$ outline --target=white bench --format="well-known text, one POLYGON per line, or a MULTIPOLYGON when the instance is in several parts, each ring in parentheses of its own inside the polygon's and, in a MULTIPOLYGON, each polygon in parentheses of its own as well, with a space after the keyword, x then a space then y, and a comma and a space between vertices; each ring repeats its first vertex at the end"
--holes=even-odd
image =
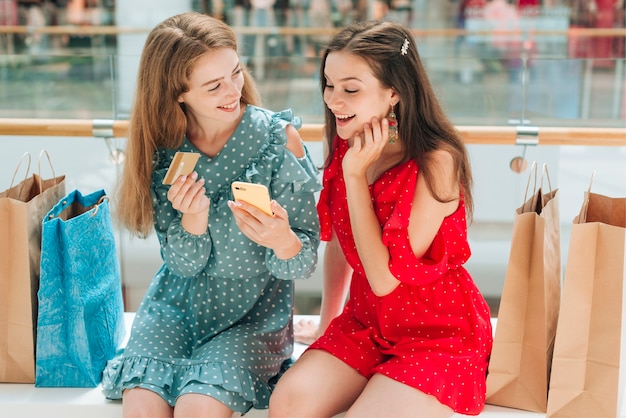
MULTIPOLYGON (((121 401, 108 401, 103 395, 100 388, 35 388, 33 384, 0 384, 0 417, 13 418, 118 418, 122 417, 121 401)), ((545 417, 545 414, 487 405, 479 417, 492 418, 510 417, 515 418, 534 418, 545 417)), ((267 417, 267 410, 252 410, 244 416, 251 418, 260 418, 267 417)), ((301 344, 296 344, 293 356, 298 357, 307 347, 301 344)), ((130 330, 133 314, 126 314, 127 330, 130 330)), ((296 316, 295 322, 308 316, 296 316)), ((454 417, 464 417, 460 413, 454 417)), ((495 318, 493 324, 495 329, 495 318)))

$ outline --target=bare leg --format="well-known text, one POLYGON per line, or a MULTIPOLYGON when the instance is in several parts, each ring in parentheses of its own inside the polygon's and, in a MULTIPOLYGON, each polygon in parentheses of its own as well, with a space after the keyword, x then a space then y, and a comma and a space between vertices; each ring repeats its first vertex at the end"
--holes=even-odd
POLYGON ((233 411, 227 406, 215 399, 209 396, 200 394, 187 394, 179 397, 174 408, 174 418, 198 418, 203 417, 220 418, 218 417, 229 418, 233 415, 233 411))
POLYGON ((124 418, 173 418, 173 408, 158 394, 149 390, 140 388, 127 389, 123 393, 123 400, 122 405, 124 418))
POLYGON ((381 417, 386 416, 400 418, 404 417, 445 418, 451 417, 454 413, 452 409, 440 403, 434 396, 426 394, 416 389, 380 374, 376 374, 369 381, 359 397, 345 414, 344 418, 375 416, 381 417))
POLYGON ((368 380, 342 361, 322 350, 308 350, 295 363, 280 379, 270 399, 269 418, 288 417, 329 417, 334 416, 348 409, 361 392, 368 380))

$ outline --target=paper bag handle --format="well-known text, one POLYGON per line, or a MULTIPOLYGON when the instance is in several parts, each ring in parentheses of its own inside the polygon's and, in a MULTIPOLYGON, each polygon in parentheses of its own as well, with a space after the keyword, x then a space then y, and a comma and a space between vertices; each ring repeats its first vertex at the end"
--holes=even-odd
POLYGON ((27 158, 28 156, 28 164, 25 175, 24 180, 21 184, 20 190, 20 194, 21 196, 21 191, 24 186, 26 180, 30 171, 31 159, 31 155, 29 152, 25 152, 20 159, 16 168, 13 175, 9 189, 10 190, 13 188, 15 179, 18 172, 26 156, 27 158))
POLYGON ((544 163, 542 167, 542 175, 540 187, 543 187, 543 183, 544 173, 547 180, 549 189, 551 193, 553 190, 551 184, 547 164, 544 163))
POLYGON ((585 193, 583 203, 580 211, 578 216, 574 218, 574 223, 580 224, 586 222, 586 219, 588 208, 590 196, 592 184, 595 177, 596 172, 595 169, 592 173, 588 189, 585 193))
MULTIPOLYGON (((528 197, 528 192, 530 184, 531 177, 535 178, 534 179, 533 186, 533 194, 536 189, 537 185, 537 165, 536 161, 533 161, 531 165, 529 174, 525 191, 523 202, 527 202, 526 201, 528 197)), ((535 203, 534 201, 533 204, 535 203)))
MULTIPOLYGON (((550 195, 553 191, 549 175, 548 168, 546 163, 545 162, 542 166, 542 175, 540 183, 540 188, 543 189, 543 186, 544 174, 548 184, 549 190, 550 195)), ((544 199, 545 193, 541 192, 541 205, 542 209, 545 205, 545 203, 544 199)))
POLYGON ((38 180, 39 182, 38 187, 39 185, 39 190, 43 190, 43 179, 41 175, 41 160, 43 155, 45 154, 52 172, 52 178, 54 179, 56 178, 56 174, 53 165, 52 165, 50 156, 47 150, 43 149, 40 152, 39 156, 38 165, 38 172, 39 176, 38 180))

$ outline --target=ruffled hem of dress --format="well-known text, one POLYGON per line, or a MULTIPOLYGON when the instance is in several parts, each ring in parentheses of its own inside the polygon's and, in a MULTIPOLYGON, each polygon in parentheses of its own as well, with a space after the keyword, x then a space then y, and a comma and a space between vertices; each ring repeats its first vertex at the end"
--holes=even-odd
POLYGON ((267 401, 261 403, 262 399, 269 399, 271 392, 271 386, 261 378, 238 366, 225 363, 212 362, 177 365, 170 362, 157 359, 139 356, 121 357, 110 361, 103 372, 102 385, 103 392, 107 399, 121 399, 123 390, 138 387, 145 385, 155 388, 161 388, 164 394, 169 395, 163 399, 170 405, 174 406, 177 398, 188 384, 192 383, 210 386, 219 386, 228 391, 239 393, 244 400, 251 403, 253 408, 264 409, 268 408, 267 401), (225 380, 222 373, 223 369, 237 370, 236 374, 230 373, 230 380, 225 380))

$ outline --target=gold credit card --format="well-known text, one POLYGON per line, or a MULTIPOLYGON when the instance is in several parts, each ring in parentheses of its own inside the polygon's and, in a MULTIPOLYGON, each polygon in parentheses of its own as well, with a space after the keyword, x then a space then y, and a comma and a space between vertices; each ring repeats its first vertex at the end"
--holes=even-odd
POLYGON ((192 173, 201 154, 193 152, 176 152, 165 176, 163 180, 163 184, 170 185, 174 183, 181 175, 188 175, 192 173))

